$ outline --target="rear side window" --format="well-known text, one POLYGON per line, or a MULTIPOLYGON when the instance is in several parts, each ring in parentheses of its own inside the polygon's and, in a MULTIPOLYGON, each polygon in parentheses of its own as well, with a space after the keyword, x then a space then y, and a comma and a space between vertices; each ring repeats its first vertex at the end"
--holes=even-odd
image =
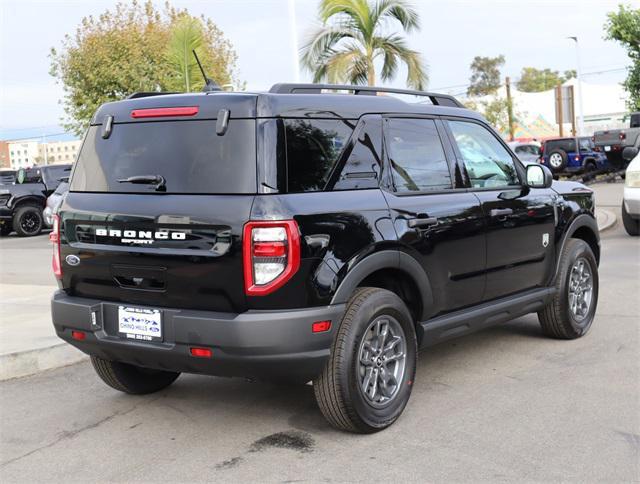
POLYGON ((339 158, 347 141, 351 135, 355 122, 346 120, 298 119, 285 119, 285 131, 287 167, 287 191, 291 193, 300 192, 311 192, 324 190, 335 165, 339 158))
POLYGON ((448 189, 452 187, 451 177, 443 146, 433 119, 386 119, 386 137, 392 173, 396 190, 400 192, 437 190, 448 189))
POLYGON ((112 134, 106 140, 101 137, 101 126, 91 126, 78 158, 77 165, 70 187, 71 191, 142 193, 155 193, 155 185, 124 183, 118 181, 134 176, 161 175, 166 181, 166 193, 205 194, 243 194, 256 193, 256 165, 255 120, 238 119, 230 120, 227 132, 222 136, 216 135, 216 120, 163 121, 114 124, 112 134))

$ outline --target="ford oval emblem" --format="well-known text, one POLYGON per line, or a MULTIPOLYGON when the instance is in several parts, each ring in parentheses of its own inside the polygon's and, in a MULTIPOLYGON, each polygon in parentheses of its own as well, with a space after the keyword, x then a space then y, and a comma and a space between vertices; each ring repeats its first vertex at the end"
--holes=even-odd
POLYGON ((78 256, 74 255, 67 255, 65 259, 66 263, 70 265, 71 266, 76 266, 80 264, 80 259, 78 256))

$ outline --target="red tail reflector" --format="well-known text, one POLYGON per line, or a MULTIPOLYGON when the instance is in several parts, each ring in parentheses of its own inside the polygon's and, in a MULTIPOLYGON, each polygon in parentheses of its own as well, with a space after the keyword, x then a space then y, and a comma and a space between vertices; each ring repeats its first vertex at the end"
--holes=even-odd
POLYGON ((133 110, 131 112, 131 117, 136 119, 143 118, 168 117, 187 116, 193 116, 199 113, 199 106, 191 106, 189 107, 179 107, 157 108, 149 108, 133 110))
POLYGON ((330 330, 331 326, 331 322, 332 321, 328 320, 326 321, 322 321, 314 322, 312 325, 312 332, 314 333, 325 332, 330 330))
POLYGON ((71 332, 72 338, 79 341, 82 341, 86 339, 86 333, 82 331, 75 331, 75 330, 71 332))
POLYGON ((269 242, 267 243, 261 242, 253 244, 253 253, 254 257, 282 257, 286 255, 286 245, 282 242, 269 242))
POLYGON ((195 357, 207 358, 211 358, 212 356, 212 350, 207 348, 193 347, 191 348, 190 349, 190 354, 195 357))
POLYGON ((53 215, 53 227, 52 231, 49 236, 50 241, 53 245, 52 267, 54 275, 57 279, 62 279, 62 271, 60 249, 60 219, 58 215, 53 215))

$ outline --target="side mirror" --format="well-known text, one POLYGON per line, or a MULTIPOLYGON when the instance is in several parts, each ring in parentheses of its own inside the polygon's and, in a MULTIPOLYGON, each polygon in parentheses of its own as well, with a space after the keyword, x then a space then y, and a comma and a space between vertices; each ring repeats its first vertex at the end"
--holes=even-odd
POLYGON ((626 161, 630 161, 634 159, 638 154, 639 151, 638 148, 632 147, 625 147, 623 150, 622 154, 622 158, 626 161))
POLYGON ((553 178, 551 171, 546 167, 542 165, 536 164, 531 164, 526 166, 526 182, 528 187, 533 188, 550 188, 552 184, 553 178))

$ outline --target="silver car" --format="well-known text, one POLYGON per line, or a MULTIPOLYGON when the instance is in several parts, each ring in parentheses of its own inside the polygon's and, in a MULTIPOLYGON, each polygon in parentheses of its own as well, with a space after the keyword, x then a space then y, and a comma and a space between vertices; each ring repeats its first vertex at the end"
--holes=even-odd
POLYGON ((528 164, 537 163, 540 156, 540 152, 541 144, 537 142, 533 141, 529 142, 519 142, 515 141, 513 142, 509 142, 508 145, 522 163, 526 165, 528 164))
POLYGON ((53 227, 53 215, 56 213, 69 189, 69 183, 62 181, 59 185, 55 191, 47 198, 46 206, 43 212, 43 216, 45 224, 49 227, 53 227))

